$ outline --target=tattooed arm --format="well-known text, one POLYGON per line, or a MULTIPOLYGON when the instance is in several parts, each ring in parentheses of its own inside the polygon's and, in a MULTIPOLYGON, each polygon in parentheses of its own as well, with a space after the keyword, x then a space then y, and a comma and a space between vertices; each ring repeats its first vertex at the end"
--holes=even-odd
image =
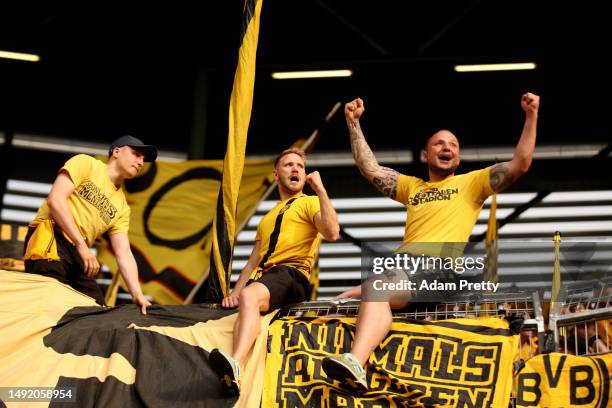
POLYGON ((524 126, 512 160, 507 162, 500 163, 492 167, 490 175, 490 183, 492 188, 496 193, 504 190, 517 180, 520 176, 527 172, 531 164, 533 153, 535 148, 536 132, 540 96, 530 93, 525 93, 521 99, 521 107, 526 114, 524 126))
POLYGON ((345 104, 345 115, 349 131, 351 144, 352 153, 356 164, 363 176, 367 179, 380 191, 386 196, 396 200, 397 188, 399 173, 391 168, 380 166, 373 153, 366 141, 359 123, 359 119, 365 110, 363 100, 358 98, 353 101, 345 104))

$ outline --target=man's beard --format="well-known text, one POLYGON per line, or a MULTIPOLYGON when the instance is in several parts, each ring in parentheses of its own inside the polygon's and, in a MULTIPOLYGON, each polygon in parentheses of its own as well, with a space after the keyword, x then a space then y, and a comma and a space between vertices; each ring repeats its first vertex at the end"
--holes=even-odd
POLYGON ((440 176, 448 176, 454 174, 458 166, 458 164, 457 164, 450 167, 446 168, 439 167, 434 165, 430 166, 430 171, 440 176))

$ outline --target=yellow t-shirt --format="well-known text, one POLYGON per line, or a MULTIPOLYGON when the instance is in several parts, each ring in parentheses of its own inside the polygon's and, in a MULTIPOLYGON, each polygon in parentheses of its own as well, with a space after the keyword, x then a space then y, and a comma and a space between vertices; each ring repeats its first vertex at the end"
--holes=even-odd
POLYGON ((287 204, 291 199, 281 201, 263 217, 258 226, 255 241, 260 241, 261 245, 259 260, 260 264, 250 277, 255 277, 260 271, 264 272, 274 266, 281 265, 296 268, 308 278, 313 260, 315 251, 320 239, 314 220, 315 215, 320 211, 320 204, 317 196, 308 196, 303 194, 295 199, 287 208, 287 204), (277 226, 277 220, 282 215, 282 219, 277 226))
MULTIPOLYGON (((107 173, 107 165, 99 160, 87 155, 79 154, 68 160, 61 169, 68 173, 75 187, 74 191, 68 198, 68 204, 77 226, 88 245, 92 246, 96 239, 107 231, 111 234, 123 232, 127 233, 129 229, 130 210, 122 188, 117 189, 110 179, 107 173)), ((51 218, 49 208, 45 199, 38 212, 32 224, 36 224, 51 218)))
POLYGON ((406 205, 407 211, 407 222, 403 239, 403 243, 452 242, 463 243, 467 242, 486 198, 493 193, 490 183, 490 167, 459 175, 453 176, 438 182, 427 182, 416 177, 401 175, 398 180, 398 186, 396 199, 406 205))

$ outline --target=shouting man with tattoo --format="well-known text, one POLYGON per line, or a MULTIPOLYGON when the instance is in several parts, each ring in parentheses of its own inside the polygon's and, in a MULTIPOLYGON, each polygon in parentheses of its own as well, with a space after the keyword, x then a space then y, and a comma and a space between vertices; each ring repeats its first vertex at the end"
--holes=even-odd
MULTIPOLYGON (((423 154, 429 169, 429 181, 401 174, 394 170, 380 165, 365 140, 359 120, 365 109, 363 101, 359 98, 345 105, 345 116, 349 130, 353 157, 362 175, 387 197, 406 205, 408 218, 403 239, 404 247, 411 243, 452 242, 467 242, 482 207, 487 197, 508 187, 529 169, 535 147, 539 100, 539 96, 526 92, 521 98, 521 107, 526 115, 523 129, 512 160, 465 174, 455 175, 460 159, 460 150, 458 138, 448 130, 440 130, 429 138, 423 154), (444 200, 430 199, 431 192, 449 192, 444 200)), ((357 321, 356 332, 351 352, 338 357, 328 357, 323 360, 323 369, 330 378, 339 380, 363 391, 368 390, 364 367, 374 349, 383 341, 391 327, 392 319, 391 308, 404 307, 411 299, 409 291, 407 298, 400 302, 378 302, 362 300, 357 321)), ((361 298, 361 285, 343 293, 337 298, 361 298)))

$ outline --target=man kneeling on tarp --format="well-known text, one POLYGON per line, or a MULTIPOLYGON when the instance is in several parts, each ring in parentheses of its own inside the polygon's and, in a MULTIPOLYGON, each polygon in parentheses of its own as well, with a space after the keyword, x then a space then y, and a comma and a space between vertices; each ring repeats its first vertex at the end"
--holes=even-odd
POLYGON ((339 236, 339 227, 336 214, 318 172, 305 175, 305 155, 303 151, 293 148, 282 152, 274 161, 274 176, 278 184, 280 200, 262 219, 258 227, 253 250, 231 294, 222 300, 222 305, 227 308, 239 307, 239 313, 234 327, 232 355, 216 348, 210 352, 210 363, 221 378, 226 394, 239 395, 240 368, 244 366, 246 358, 256 339, 260 326, 260 314, 294 303, 306 300, 310 291, 309 275, 320 233, 326 240, 335 241, 339 236), (302 191, 306 181, 317 195, 308 197, 302 191))
POLYGON ((94 279, 101 267, 90 248, 99 237, 108 232, 117 263, 135 303, 141 306, 141 312, 146 315, 146 307, 151 305, 143 294, 138 278, 137 264, 131 251, 128 236, 130 211, 122 187, 124 180, 136 177, 144 163, 154 161, 157 156, 157 149, 132 136, 126 135, 115 140, 110 146, 108 164, 82 153, 69 159, 60 170, 47 197, 29 227, 25 242, 25 271, 52 277, 91 297, 99 304, 104 305, 103 292, 94 279))

